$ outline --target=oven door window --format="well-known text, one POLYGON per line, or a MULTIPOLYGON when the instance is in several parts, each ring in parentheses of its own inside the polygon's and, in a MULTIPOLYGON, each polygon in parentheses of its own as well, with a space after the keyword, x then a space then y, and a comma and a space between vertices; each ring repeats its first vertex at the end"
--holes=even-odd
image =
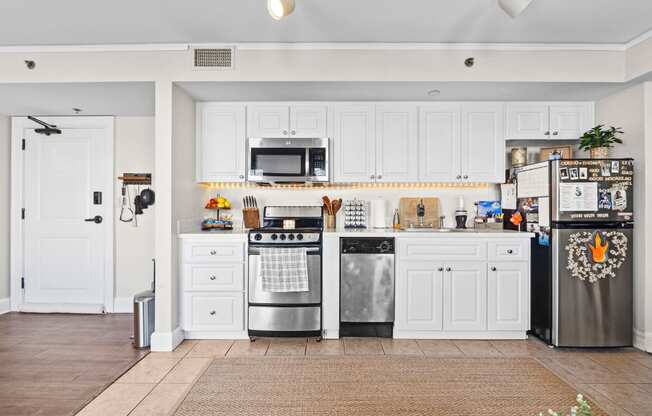
POLYGON ((253 148, 251 151, 251 169, 261 176, 277 176, 281 177, 285 176, 289 177, 306 176, 306 149, 270 148, 253 148))

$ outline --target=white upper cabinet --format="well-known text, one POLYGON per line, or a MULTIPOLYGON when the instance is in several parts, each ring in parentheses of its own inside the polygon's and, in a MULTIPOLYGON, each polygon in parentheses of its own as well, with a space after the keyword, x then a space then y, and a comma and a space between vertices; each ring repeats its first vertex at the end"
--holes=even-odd
POLYGON ((507 105, 506 115, 507 125, 507 138, 511 140, 576 140, 586 131, 593 127, 594 120, 593 111, 593 104, 588 102, 579 103, 511 103, 507 105))
POLYGON ((418 178, 418 147, 417 124, 417 106, 410 104, 385 104, 376 106, 376 182, 416 182, 418 178))
POLYGON ((294 105, 290 107, 290 136, 296 137, 315 138, 327 137, 327 107, 323 105, 294 105))
POLYGON ((196 128, 196 178, 198 182, 243 182, 245 178, 245 152, 246 147, 245 124, 245 105, 237 105, 209 103, 197 103, 196 114, 197 119, 196 128))
POLYGON ((248 105, 247 126, 247 137, 267 137, 271 138, 286 137, 326 137, 326 123, 327 107, 323 105, 248 105))
POLYGON ((504 120, 503 103, 470 103, 462 105, 461 122, 461 172, 463 181, 500 183, 504 181, 505 157, 504 120))
POLYGON ((512 104, 507 104, 507 138, 511 140, 543 140, 547 139, 547 132, 549 132, 549 107, 547 104, 533 103, 514 103, 512 104))
POLYGON ((550 106, 550 138, 558 140, 577 140, 586 131, 593 127, 593 118, 590 104, 558 104, 550 106))
POLYGON ((331 138, 333 162, 333 182, 373 182, 375 178, 375 117, 374 104, 336 104, 331 107, 329 129, 331 138))
POLYGON ((443 181, 456 181, 460 173, 460 125, 461 105, 453 103, 438 103, 421 106, 419 112, 419 180, 432 182, 443 181))

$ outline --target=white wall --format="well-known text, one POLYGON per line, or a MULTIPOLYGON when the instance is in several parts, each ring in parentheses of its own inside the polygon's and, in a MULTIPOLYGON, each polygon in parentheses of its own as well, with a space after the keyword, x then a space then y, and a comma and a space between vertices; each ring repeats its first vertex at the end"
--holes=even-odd
POLYGON ((10 295, 9 290, 9 283, 10 279, 9 268, 9 251, 10 243, 9 239, 10 231, 9 223, 10 209, 10 139, 11 135, 10 126, 10 117, 0 116, 0 314, 9 308, 8 299, 10 295))
POLYGON ((652 322, 646 319, 646 303, 650 303, 651 297, 646 298, 646 290, 651 284, 649 279, 652 263, 648 261, 646 253, 652 246, 652 240, 646 230, 652 221, 652 207, 645 201, 652 196, 652 192, 646 192, 649 183, 646 177, 651 161, 644 156, 651 146, 646 144, 646 133, 644 107, 645 100, 643 83, 626 90, 610 96, 596 102, 595 111, 596 124, 604 124, 608 126, 622 127, 625 133, 623 137, 624 143, 612 149, 612 157, 631 157, 635 158, 634 204, 635 210, 634 251, 634 329, 638 339, 637 346, 642 347, 646 326, 652 322))
MULTIPOLYGON (((133 308, 132 303, 134 294, 151 288, 153 269, 151 259, 155 257, 154 248, 154 225, 156 205, 144 211, 144 215, 138 216, 138 227, 134 227, 134 222, 126 223, 119 221, 121 202, 121 182, 115 179, 115 296, 116 300, 115 304, 116 312, 131 312, 133 308)), ((154 168, 154 117, 117 117, 115 121, 115 176, 117 177, 126 172, 133 173, 152 173, 154 168)), ((136 187, 129 187, 132 204, 136 191, 136 187)))

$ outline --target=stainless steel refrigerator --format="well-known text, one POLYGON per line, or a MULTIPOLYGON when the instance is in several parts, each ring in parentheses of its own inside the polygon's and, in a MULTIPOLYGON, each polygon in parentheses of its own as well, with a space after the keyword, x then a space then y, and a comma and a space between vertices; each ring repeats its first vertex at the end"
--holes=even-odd
POLYGON ((633 196, 633 159, 575 159, 550 161, 524 166, 516 170, 517 192, 517 211, 522 221, 521 228, 536 233, 531 249, 531 314, 532 332, 549 344, 561 347, 616 347, 631 346, 633 342, 633 227, 634 223, 633 196))

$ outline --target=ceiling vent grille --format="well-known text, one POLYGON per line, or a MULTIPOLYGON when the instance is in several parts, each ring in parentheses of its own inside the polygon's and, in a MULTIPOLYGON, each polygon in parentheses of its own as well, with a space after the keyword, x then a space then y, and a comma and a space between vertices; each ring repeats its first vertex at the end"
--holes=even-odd
POLYGON ((231 69, 234 67, 234 48, 201 48, 193 50, 193 67, 198 70, 208 70, 231 69))

